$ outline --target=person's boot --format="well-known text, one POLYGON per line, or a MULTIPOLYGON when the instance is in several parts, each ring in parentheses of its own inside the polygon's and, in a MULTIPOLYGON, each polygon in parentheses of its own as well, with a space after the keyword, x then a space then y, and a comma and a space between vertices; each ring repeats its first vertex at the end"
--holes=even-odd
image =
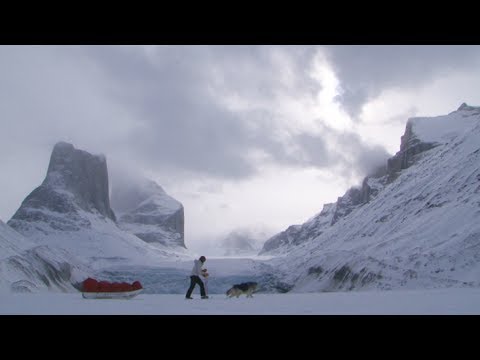
POLYGON ((207 299, 210 297, 206 295, 205 295, 200 298, 202 299, 207 299))

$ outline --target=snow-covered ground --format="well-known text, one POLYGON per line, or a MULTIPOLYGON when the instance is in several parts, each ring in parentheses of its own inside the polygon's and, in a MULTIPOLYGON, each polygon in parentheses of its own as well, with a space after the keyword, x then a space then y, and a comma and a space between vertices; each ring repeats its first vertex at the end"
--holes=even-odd
POLYGON ((0 314, 41 315, 80 315, 84 314, 101 315, 263 315, 273 315, 386 314, 404 314, 408 315, 423 314, 480 314, 480 289, 451 288, 447 289, 408 291, 386 291, 319 293, 257 294, 252 298, 243 297, 227 299, 225 295, 215 295, 209 300, 200 300, 197 289, 194 295, 194 300, 185 300, 183 295, 159 295, 141 294, 131 300, 101 300, 83 299, 80 293, 71 294, 51 293, 19 294, 0 294, 0 314))

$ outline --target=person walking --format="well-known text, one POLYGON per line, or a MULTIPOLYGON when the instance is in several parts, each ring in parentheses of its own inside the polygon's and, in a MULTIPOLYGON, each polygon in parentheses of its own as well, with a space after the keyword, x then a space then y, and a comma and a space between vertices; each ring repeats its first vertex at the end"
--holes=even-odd
POLYGON ((186 294, 185 299, 193 299, 191 296, 195 286, 198 284, 200 288, 201 299, 208 299, 208 296, 205 291, 205 287, 203 282, 200 277, 202 274, 202 267, 206 260, 205 256, 202 256, 198 259, 194 260, 194 265, 190 277, 190 286, 186 294))

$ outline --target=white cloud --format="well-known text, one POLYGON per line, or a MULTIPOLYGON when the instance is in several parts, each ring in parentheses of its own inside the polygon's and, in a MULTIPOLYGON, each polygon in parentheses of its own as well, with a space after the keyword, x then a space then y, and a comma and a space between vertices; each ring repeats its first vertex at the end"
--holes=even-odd
POLYGON ((464 102, 473 105, 480 104, 477 95, 480 91, 480 70, 474 71, 465 71, 461 68, 436 78, 431 81, 407 88, 389 88, 381 92, 378 96, 363 107, 361 115, 361 121, 356 127, 358 133, 371 143, 382 145, 391 153, 398 151, 400 146, 400 136, 404 134, 407 118, 418 116, 435 116, 447 114, 455 110, 464 102))
POLYGON ((186 245, 257 224, 279 231, 291 224, 303 222, 321 209, 324 203, 334 201, 352 185, 357 184, 373 165, 386 157, 385 148, 392 154, 397 151, 407 118, 412 115, 437 115, 453 111, 464 101, 476 105, 479 89, 478 55, 480 47, 374 47, 352 46, 330 47, 304 46, 79 46, 69 47, 1 46, 0 51, 0 166, 4 175, 0 179, 0 218, 7 222, 27 194, 42 182, 52 147, 59 140, 70 141, 78 148, 106 155, 109 167, 121 167, 153 177, 165 190, 185 205, 186 245))
POLYGON ((350 184, 328 171, 313 168, 295 169, 276 166, 266 166, 258 176, 242 181, 219 181, 204 179, 182 183, 173 184, 165 190, 184 203, 188 225, 185 236, 187 244, 197 243, 193 246, 198 247, 198 241, 205 239, 217 238, 219 234, 227 234, 231 229, 264 226, 276 232, 281 231, 290 225, 302 223, 322 209, 323 204, 336 201, 337 197, 343 194, 344 189, 350 184), (219 191, 204 191, 205 184, 210 184, 210 188, 215 188, 219 191), (200 189, 200 191, 192 191, 188 189, 200 189))

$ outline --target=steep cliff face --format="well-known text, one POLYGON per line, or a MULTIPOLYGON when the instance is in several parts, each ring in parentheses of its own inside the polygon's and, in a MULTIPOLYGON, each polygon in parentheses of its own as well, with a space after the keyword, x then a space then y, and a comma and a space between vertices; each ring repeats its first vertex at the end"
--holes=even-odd
POLYGON ((282 256, 272 259, 271 264, 277 267, 278 271, 286 274, 283 280, 292 285, 294 291, 319 291, 432 287, 455 286, 479 286, 480 260, 480 173, 480 108, 463 105, 457 110, 448 115, 432 118, 413 118, 408 121, 400 150, 389 162, 383 170, 365 179, 360 189, 351 189, 334 204, 330 204, 318 215, 305 224, 287 229, 288 241, 278 241, 282 233, 271 238, 265 245, 262 253, 282 256))
POLYGON ((72 193, 75 197, 75 201, 81 209, 92 212, 96 212, 112 220, 116 220, 114 214, 110 207, 109 192, 109 183, 106 159, 104 155, 93 155, 85 151, 75 149, 71 144, 60 142, 55 145, 52 153, 46 178, 44 184, 53 188, 61 188, 72 193))
POLYGON ((26 235, 39 231, 46 234, 52 231, 78 231, 83 228, 91 227, 90 220, 81 214, 87 213, 115 221, 115 216, 110 206, 108 180, 108 174, 105 157, 101 155, 92 155, 84 151, 75 149, 70 143, 58 142, 52 152, 46 177, 41 185, 32 191, 25 199, 8 224, 13 228, 26 235))
POLYGON ((112 189, 112 205, 118 215, 118 225, 124 230, 134 234, 145 242, 153 244, 160 244, 171 247, 179 247, 186 248, 184 238, 184 209, 182 204, 165 192, 161 186, 154 182, 146 179, 132 183, 116 182, 112 189))
POLYGON ((401 170, 406 169, 414 163, 416 156, 436 146, 437 144, 420 140, 412 131, 413 121, 409 120, 407 123, 405 132, 401 139, 400 151, 395 154, 392 158, 388 159, 387 166, 388 178, 388 182, 393 182, 401 170))

